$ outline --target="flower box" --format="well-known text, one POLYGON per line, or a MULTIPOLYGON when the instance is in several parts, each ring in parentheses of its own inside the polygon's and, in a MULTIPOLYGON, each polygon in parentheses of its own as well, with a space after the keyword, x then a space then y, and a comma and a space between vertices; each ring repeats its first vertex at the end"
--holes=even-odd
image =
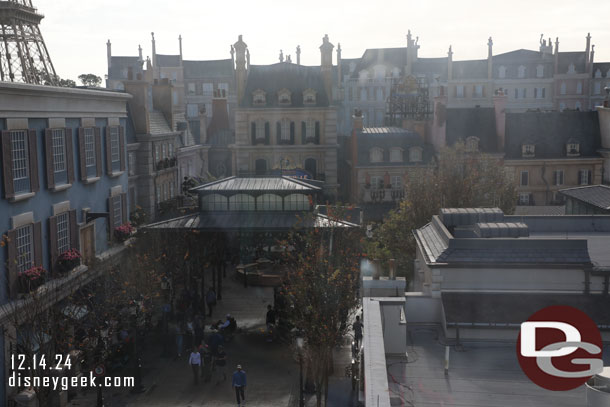
POLYGON ((126 223, 114 229, 114 235, 116 239, 120 242, 124 242, 125 241, 130 237, 133 232, 133 228, 129 222, 126 223))
POLYGON ((82 257, 79 251, 75 248, 71 248, 63 253, 59 256, 56 262, 56 270, 62 273, 68 272, 73 269, 79 265, 82 257))
POLYGON ((28 293, 34 291, 44 283, 46 279, 47 271, 41 266, 34 266, 18 274, 18 287, 20 293, 28 293))

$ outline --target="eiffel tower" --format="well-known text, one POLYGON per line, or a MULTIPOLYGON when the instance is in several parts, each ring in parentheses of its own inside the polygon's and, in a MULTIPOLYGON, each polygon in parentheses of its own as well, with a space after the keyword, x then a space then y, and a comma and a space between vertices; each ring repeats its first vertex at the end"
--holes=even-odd
POLYGON ((39 24, 43 17, 32 4, 32 0, 9 0, 0 2, 0 81, 13 82, 22 82, 32 84, 56 85, 58 80, 47 49, 39 28, 39 24))

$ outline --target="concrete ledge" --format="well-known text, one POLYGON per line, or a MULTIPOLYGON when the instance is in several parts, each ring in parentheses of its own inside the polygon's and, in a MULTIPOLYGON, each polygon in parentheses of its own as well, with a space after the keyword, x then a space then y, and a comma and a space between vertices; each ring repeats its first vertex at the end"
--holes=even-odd
POLYGON ((390 407, 389 387, 387 377, 387 371, 383 333, 383 326, 379 301, 371 298, 363 298, 363 316, 366 326, 364 330, 363 340, 364 350, 365 402, 365 406, 384 407, 390 407))
POLYGON ((382 277, 378 280, 374 280, 372 277, 366 276, 362 278, 362 297, 403 297, 406 289, 406 281, 404 277, 397 277, 396 280, 391 280, 387 277, 382 277))
POLYGON ((33 197, 37 194, 34 192, 31 192, 27 193, 23 193, 16 195, 9 199, 10 202, 17 202, 22 201, 33 197))

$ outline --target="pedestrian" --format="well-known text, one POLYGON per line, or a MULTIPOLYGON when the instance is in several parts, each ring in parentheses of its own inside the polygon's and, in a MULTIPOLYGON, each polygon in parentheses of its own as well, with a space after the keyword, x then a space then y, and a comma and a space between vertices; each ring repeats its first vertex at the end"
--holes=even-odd
MULTIPOLYGON (((214 358, 214 363, 217 373, 218 379, 222 373, 223 381, 226 381, 226 374, 225 369, 227 358, 226 351, 225 353, 224 348, 222 345, 218 347, 218 351, 214 358)), ((216 382, 217 386, 221 381, 219 378, 216 382)))
POLYGON ((360 316, 356 316, 356 320, 353 324, 352 326, 354 331, 355 344, 357 349, 359 349, 360 345, 363 335, 363 325, 361 321, 360 320, 360 316))
POLYGON ((275 311, 270 304, 267 307, 266 319, 266 323, 268 336, 267 342, 272 342, 273 338, 273 332, 275 327, 276 319, 276 315, 275 311))
POLYGON ((200 352, 202 355, 202 377, 204 378, 204 382, 208 382, 211 380, 212 368, 212 362, 213 360, 212 353, 207 345, 202 345, 200 348, 200 352))
POLYGON ((181 357, 181 355, 183 347, 183 341, 184 337, 183 333, 182 324, 178 321, 175 325, 175 339, 177 354, 178 357, 181 357))
POLYGON ((189 359, 189 363, 191 366, 193 373, 194 380, 194 384, 198 384, 199 371, 201 364, 201 355, 196 347, 193 347, 189 359))
POLYGON ((245 388, 247 383, 246 380, 246 372, 242 370, 241 365, 237 365, 237 370, 233 373, 232 380, 232 386, 234 387, 236 396, 237 404, 239 406, 245 406, 245 388))
POLYGON ((217 302, 216 294, 213 288, 211 287, 210 286, 206 294, 206 304, 208 308, 208 316, 211 317, 214 306, 216 306, 216 300, 217 302))

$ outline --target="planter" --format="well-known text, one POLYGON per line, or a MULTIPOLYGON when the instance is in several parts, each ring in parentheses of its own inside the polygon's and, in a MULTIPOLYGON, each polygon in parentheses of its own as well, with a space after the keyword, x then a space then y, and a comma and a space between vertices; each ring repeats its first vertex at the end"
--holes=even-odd
POLYGON ((56 266, 56 271, 60 272, 61 273, 66 273, 80 265, 80 259, 63 260, 61 259, 57 261, 56 266))
POLYGON ((133 228, 129 222, 126 223, 114 229, 114 236, 116 240, 120 242, 124 242, 131 236, 133 232, 133 228))
POLYGON ((18 280, 18 288, 20 293, 26 294, 31 292, 35 290, 39 287, 45 283, 44 278, 40 277, 35 279, 30 279, 26 277, 20 277, 18 280))

